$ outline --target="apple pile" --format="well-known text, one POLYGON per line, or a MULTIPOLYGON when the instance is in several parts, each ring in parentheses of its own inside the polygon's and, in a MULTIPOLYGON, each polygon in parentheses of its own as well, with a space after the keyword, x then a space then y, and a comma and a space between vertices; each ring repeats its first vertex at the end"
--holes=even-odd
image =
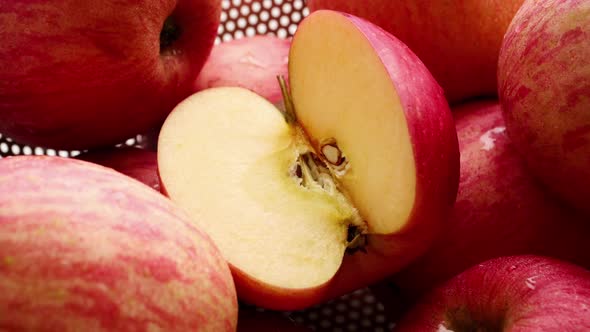
POLYGON ((85 151, 76 158, 22 156, 0 159, 0 331, 226 331, 303 330, 275 312, 259 312, 241 303, 278 311, 304 309, 364 287, 373 286, 402 331, 590 331, 590 124, 590 0, 423 1, 308 0, 311 14, 300 23, 292 39, 255 35, 213 46, 220 19, 221 0, 114 1, 62 0, 50 2, 0 1, 0 132, 24 144, 85 151), (154 137, 143 147, 114 146, 123 140, 145 132, 154 137))

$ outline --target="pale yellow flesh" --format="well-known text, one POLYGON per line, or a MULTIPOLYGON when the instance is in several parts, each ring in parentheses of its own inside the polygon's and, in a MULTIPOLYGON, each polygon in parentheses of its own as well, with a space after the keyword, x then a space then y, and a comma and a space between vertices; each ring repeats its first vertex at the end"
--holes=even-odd
POLYGON ((346 248, 347 226, 355 210, 322 190, 310 190, 302 187, 290 173, 298 154, 307 144, 294 128, 290 127, 276 108, 261 97, 241 88, 217 88, 200 92, 180 104, 167 119, 160 134, 158 157, 159 170, 163 184, 169 196, 189 213, 195 223, 211 236, 231 264, 253 277, 274 286, 288 288, 307 288, 320 285, 331 279, 339 268, 346 248))
POLYGON ((413 150, 405 117, 398 96, 384 66, 370 44, 356 27, 340 14, 327 12, 309 18, 296 34, 290 53, 290 84, 298 121, 304 128, 318 150, 317 145, 327 139, 335 139, 340 149, 349 161, 349 168, 338 180, 356 208, 367 223, 370 232, 384 234, 394 233, 405 225, 412 210, 415 196, 416 178, 413 150))

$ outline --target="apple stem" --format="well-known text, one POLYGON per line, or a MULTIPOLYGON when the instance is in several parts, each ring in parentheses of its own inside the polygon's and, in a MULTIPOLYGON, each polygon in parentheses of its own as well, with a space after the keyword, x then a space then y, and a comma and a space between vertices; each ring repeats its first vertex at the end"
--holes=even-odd
POLYGON ((284 109, 282 113, 287 123, 290 124, 296 123, 297 119, 293 102, 292 97, 287 86, 287 84, 283 76, 279 75, 277 77, 281 90, 283 98, 284 109))

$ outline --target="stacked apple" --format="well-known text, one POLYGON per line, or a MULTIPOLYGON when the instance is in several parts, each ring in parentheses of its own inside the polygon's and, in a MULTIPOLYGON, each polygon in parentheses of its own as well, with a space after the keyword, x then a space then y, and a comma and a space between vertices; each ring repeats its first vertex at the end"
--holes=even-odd
POLYGON ((210 238, 195 227, 185 213, 160 194, 140 183, 110 169, 86 162, 57 157, 19 156, 0 160, 0 328, 4 331, 137 331, 141 330, 180 331, 235 331, 237 318, 237 305, 235 289, 227 264, 210 238))
POLYGON ((395 296, 382 291, 383 302, 395 307, 400 331, 560 330, 556 322, 567 318, 566 330, 590 330, 590 258, 590 82, 590 0, 397 1, 309 0, 311 14, 301 22, 291 41, 271 36, 247 37, 213 46, 221 9, 220 0, 119 1, 61 0, 46 4, 17 0, 0 2, 0 68, 0 131, 24 143, 63 149, 89 150, 75 160, 55 157, 11 157, 0 162, 0 330, 101 331, 213 331, 299 329, 275 313, 263 313, 241 308, 238 327, 238 300, 273 310, 302 309, 384 280, 376 289, 395 289, 395 296), (145 131, 156 137, 148 149, 112 146, 145 131), (479 96, 498 98, 458 104, 479 96))

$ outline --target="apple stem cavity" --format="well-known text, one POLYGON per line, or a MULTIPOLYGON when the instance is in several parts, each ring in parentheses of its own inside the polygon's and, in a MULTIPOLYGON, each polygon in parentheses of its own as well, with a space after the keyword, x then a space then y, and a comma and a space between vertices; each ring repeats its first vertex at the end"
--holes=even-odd
POLYGON ((491 332, 499 332, 504 331, 503 327, 504 323, 502 317, 499 317, 487 319, 475 319, 470 311, 464 307, 462 308, 456 308, 447 312, 446 322, 450 328, 448 329, 451 331, 461 332, 466 331, 491 332))
POLYGON ((182 34, 182 30, 173 17, 169 16, 164 22, 163 27, 160 33, 160 54, 165 55, 170 55, 175 53, 175 50, 171 46, 179 39, 182 34))
POLYGON ((297 122, 296 114, 292 97, 288 89, 286 81, 282 75, 278 75, 277 78, 281 91, 283 99, 284 108, 281 110, 283 115, 285 119, 288 124, 293 124, 297 122))

